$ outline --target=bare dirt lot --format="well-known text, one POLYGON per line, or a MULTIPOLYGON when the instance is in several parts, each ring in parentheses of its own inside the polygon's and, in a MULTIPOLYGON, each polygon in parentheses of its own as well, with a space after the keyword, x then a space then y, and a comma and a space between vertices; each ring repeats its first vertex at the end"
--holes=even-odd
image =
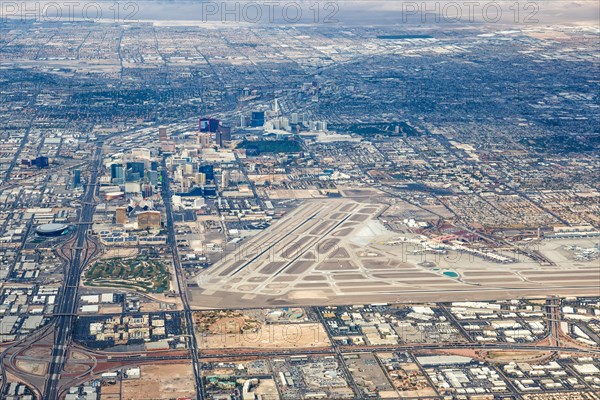
POLYGON ((198 335, 198 343, 201 348, 213 349, 218 348, 300 348, 325 347, 330 345, 327 335, 322 325, 318 323, 302 323, 300 324, 274 324, 264 325, 255 331, 240 333, 204 334, 198 335))
POLYGON ((186 397, 195 397, 194 383, 195 383, 191 364, 172 364, 168 365, 163 365, 141 366, 141 379, 131 379, 123 381, 122 390, 122 400, 152 400, 177 398, 186 397))

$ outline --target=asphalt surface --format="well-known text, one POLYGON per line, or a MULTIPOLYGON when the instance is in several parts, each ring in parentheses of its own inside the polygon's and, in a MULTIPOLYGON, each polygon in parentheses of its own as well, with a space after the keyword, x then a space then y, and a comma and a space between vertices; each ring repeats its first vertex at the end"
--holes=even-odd
POLYGON ((69 265, 59 308, 54 323, 55 332, 51 360, 48 370, 46 383, 42 399, 47 400, 54 400, 59 398, 60 392, 60 375, 67 359, 67 350, 72 338, 74 324, 76 316, 79 286, 82 271, 87 261, 88 255, 86 250, 87 234, 89 227, 92 222, 95 208, 94 198, 96 193, 98 176, 102 167, 102 142, 100 142, 96 149, 92 163, 90 178, 84 195, 82 199, 82 209, 74 237, 74 247, 71 251, 69 265))
POLYGON ((192 362, 196 384, 196 392, 198 400, 205 400, 204 391, 202 383, 201 368, 199 360, 198 347, 194 329, 192 313, 187 297, 187 293, 185 285, 185 279, 183 275, 177 248, 171 200, 172 194, 170 187, 170 183, 166 166, 166 157, 162 158, 162 196, 166 211, 167 241, 172 250, 173 256, 174 266, 178 288, 182 302, 186 333, 189 339, 188 343, 192 358, 192 362))

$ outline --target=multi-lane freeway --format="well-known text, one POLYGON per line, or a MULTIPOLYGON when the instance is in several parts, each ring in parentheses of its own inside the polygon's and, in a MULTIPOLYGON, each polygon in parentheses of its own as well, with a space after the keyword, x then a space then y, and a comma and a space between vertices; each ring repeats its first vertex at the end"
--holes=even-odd
POLYGON ((196 384, 197 400, 204 400, 204 391, 202 383, 201 371, 199 359, 198 348, 194 328, 192 312, 188 302, 185 281, 178 253, 174 225, 172 207, 171 201, 172 197, 166 163, 166 157, 162 158, 162 195, 165 206, 166 216, 166 222, 168 234, 168 243, 172 249, 175 274, 178 288, 183 305, 183 310, 186 332, 189 339, 188 345, 189 345, 196 384))
POLYGON ((48 369, 46 384, 44 389, 43 400, 54 400, 59 398, 60 392, 59 382, 61 373, 67 359, 69 345, 71 341, 77 308, 79 285, 82 271, 89 259, 89 254, 87 250, 89 243, 88 232, 89 226, 92 222, 95 208, 95 199, 97 188, 98 176, 102 167, 102 150, 103 142, 99 142, 96 149, 90 168, 90 175, 82 201, 82 207, 79 218, 79 222, 76 227, 67 270, 61 299, 57 315, 53 322, 54 330, 54 344, 48 369))
MULTIPOLYGON (((517 350, 530 351, 584 353, 598 355, 600 351, 580 348, 559 342, 560 332, 560 322, 559 302, 557 298, 549 299, 546 307, 550 341, 541 341, 537 344, 496 343, 492 344, 468 343, 445 343, 400 345, 380 347, 376 346, 339 346, 335 344, 331 347, 316 349, 251 349, 209 350, 199 351, 194 329, 193 314, 188 302, 184 275, 177 250, 173 212, 171 202, 172 195, 165 157, 162 161, 162 195, 165 206, 168 243, 172 247, 176 281, 182 301, 186 333, 189 340, 189 355, 180 354, 174 355, 146 353, 112 356, 106 356, 111 362, 125 365, 158 362, 192 362, 197 392, 197 399, 203 400, 205 396, 201 377, 202 361, 251 357, 264 357, 303 354, 335 354, 340 358, 344 352, 401 351, 413 350, 428 351, 459 349, 513 351, 517 350)), ((80 278, 84 268, 93 257, 99 246, 87 235, 95 210, 98 178, 102 170, 102 150, 103 142, 99 142, 90 165, 90 176, 84 194, 81 199, 82 206, 73 237, 62 249, 62 257, 66 258, 65 273, 65 280, 58 308, 50 327, 40 333, 53 331, 53 344, 42 398, 52 400, 59 398, 64 387, 60 380, 72 341, 74 321, 76 317, 80 278)), ((6 377, 4 367, 2 373, 2 390, 6 381, 6 377)), ((11 363, 20 356, 15 352, 11 357, 11 363)), ((36 341, 38 336, 32 336, 26 344, 36 341)), ((9 346, 1 355, 8 354, 9 346)))

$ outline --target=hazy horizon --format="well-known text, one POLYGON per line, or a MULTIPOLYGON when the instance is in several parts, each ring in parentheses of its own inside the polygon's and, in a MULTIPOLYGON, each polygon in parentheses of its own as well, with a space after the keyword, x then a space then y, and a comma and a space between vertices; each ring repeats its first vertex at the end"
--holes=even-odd
POLYGON ((264 1, 260 0, 196 1, 177 0, 173 1, 137 1, 117 3, 104 1, 62 2, 47 1, 35 2, 3 2, 0 8, 2 20, 7 18, 29 20, 36 19, 43 22, 64 21, 71 19, 83 19, 105 21, 112 19, 121 22, 152 21, 200 21, 207 24, 216 22, 253 24, 262 25, 269 24, 298 25, 302 24, 377 25, 405 25, 409 26, 446 25, 515 25, 527 27, 560 24, 597 26, 600 18, 600 3, 592 0, 582 0, 566 2, 550 1, 519 2, 511 1, 405 1, 364 0, 322 1, 264 1), (121 5, 117 13, 114 4, 121 5), (517 3, 519 10, 514 9, 517 3))

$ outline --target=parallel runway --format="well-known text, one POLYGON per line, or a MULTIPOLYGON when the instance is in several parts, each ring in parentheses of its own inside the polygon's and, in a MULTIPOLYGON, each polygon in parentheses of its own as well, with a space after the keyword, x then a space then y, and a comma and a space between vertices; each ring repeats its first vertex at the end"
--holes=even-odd
MULTIPOLYGON (((439 301, 531 297, 543 297, 549 294, 580 295, 596 295, 600 282, 600 267, 595 262, 573 262, 566 259, 557 259, 555 265, 543 266, 531 259, 523 258, 512 263, 503 264, 452 250, 443 255, 419 251, 421 245, 393 242, 399 235, 388 230, 376 219, 386 206, 373 200, 356 201, 352 199, 342 198, 307 202, 263 232, 246 240, 238 247, 225 253, 222 259, 195 277, 196 287, 188 287, 190 305, 195 308, 252 307, 270 306, 348 304, 404 301, 439 301), (447 276, 448 271, 455 272, 456 276, 447 276)), ((550 247, 547 253, 557 255, 556 249, 550 247)), ((562 246, 554 243, 545 246, 562 246)))

